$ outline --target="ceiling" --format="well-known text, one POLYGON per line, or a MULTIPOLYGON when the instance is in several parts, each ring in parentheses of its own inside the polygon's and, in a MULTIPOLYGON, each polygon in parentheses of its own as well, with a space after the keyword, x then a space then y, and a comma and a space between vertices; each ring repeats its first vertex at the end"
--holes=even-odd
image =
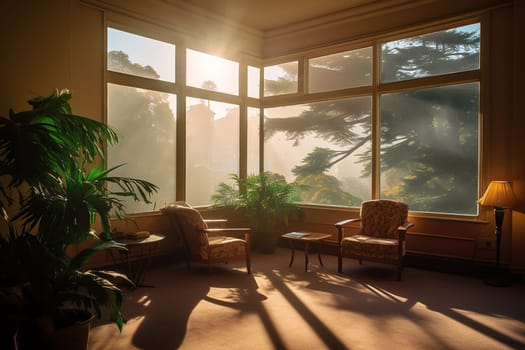
POLYGON ((168 0, 168 2, 181 2, 200 9, 215 15, 228 19, 228 20, 263 32, 322 16, 359 6, 380 1, 381 0, 168 0))

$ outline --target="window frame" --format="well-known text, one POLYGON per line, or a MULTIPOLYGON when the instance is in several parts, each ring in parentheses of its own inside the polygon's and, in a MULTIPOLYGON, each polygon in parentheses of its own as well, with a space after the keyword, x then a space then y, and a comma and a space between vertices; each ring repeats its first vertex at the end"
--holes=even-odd
MULTIPOLYGON (((411 26, 398 31, 377 35, 372 35, 365 39, 329 47, 313 49, 298 53, 264 61, 265 66, 288 62, 295 59, 300 61, 298 77, 303 77, 302 88, 295 94, 262 97, 262 108, 269 108, 303 104, 369 95, 372 97, 372 186, 371 191, 373 200, 380 198, 380 113, 380 98, 382 94, 476 82, 479 86, 478 149, 478 196, 482 184, 486 182, 484 175, 485 164, 483 151, 484 137, 485 112, 488 90, 486 82, 487 70, 489 66, 487 51, 488 43, 488 35, 484 34, 487 30, 489 18, 485 15, 471 15, 458 19, 429 23, 419 26, 411 26), (480 63, 478 69, 400 81, 381 83, 381 44, 388 42, 408 38, 418 35, 446 30, 480 22, 480 63), (372 46, 372 84, 368 86, 358 87, 324 92, 308 93, 306 88, 307 82, 308 59, 372 46)), ((482 214, 482 210, 478 210, 477 215, 427 212, 412 212, 415 216, 429 218, 452 218, 464 221, 477 221, 482 214)), ((340 206, 313 205, 317 207, 338 207, 340 206)))
MULTIPOLYGON (((108 83, 174 94, 177 96, 176 126, 176 175, 175 201, 186 200, 186 97, 211 100, 238 105, 240 109, 239 131, 239 157, 238 174, 242 177, 246 177, 247 167, 247 114, 248 108, 254 108, 261 109, 260 98, 248 97, 247 85, 248 65, 262 69, 262 60, 234 51, 228 51, 219 55, 210 47, 182 34, 137 20, 129 19, 123 19, 117 15, 109 13, 105 18, 104 25, 104 38, 103 61, 104 71, 103 75, 104 123, 108 122, 107 107, 108 83), (175 45, 175 82, 162 81, 109 70, 107 66, 108 40, 108 27, 132 34, 166 42, 175 45), (186 48, 237 62, 239 66, 239 94, 237 95, 203 89, 186 85, 186 48), (191 42, 191 46, 186 43, 191 42)), ((260 171, 262 168, 262 154, 258 161, 260 171)), ((259 143, 261 148, 261 139, 259 143)), ((262 80, 262 72, 260 78, 262 80)))
MULTIPOLYGON (((302 50, 279 57, 259 58, 233 51, 228 51, 219 57, 239 62, 239 96, 185 86, 186 48, 213 55, 217 55, 209 46, 185 34, 136 19, 123 18, 110 13, 104 17, 104 101, 107 101, 107 84, 110 83, 165 92, 177 95, 176 158, 176 200, 186 199, 185 128, 186 97, 209 99, 240 105, 239 172, 240 177, 246 176, 247 166, 247 118, 248 108, 258 108, 262 117, 264 108, 311 103, 363 96, 371 96, 372 100, 372 198, 378 198, 379 194, 379 101, 379 95, 410 89, 428 88, 461 83, 478 82, 480 86, 478 157, 478 192, 486 180, 486 163, 483 148, 486 130, 485 126, 490 91, 488 81, 489 54, 487 52, 489 36, 483 33, 488 32, 490 18, 485 14, 471 14, 456 18, 408 26, 387 33, 373 34, 339 43, 302 50), (481 28, 480 67, 476 70, 394 82, 380 83, 380 48, 382 43, 410 37, 416 35, 449 29, 478 22, 481 28), (176 49, 175 83, 145 78, 107 70, 107 27, 174 44, 176 49), (369 46, 373 48, 372 85, 338 90, 308 93, 308 59, 345 51, 358 49, 369 46), (264 96, 264 67, 288 62, 298 60, 298 88, 296 93, 282 95, 264 96), (248 66, 260 68, 260 81, 259 98, 248 97, 247 84, 248 66)), ((465 221, 477 221, 482 212, 478 211, 478 216, 420 212, 414 214, 419 217, 454 219, 465 221)), ((263 117, 260 121, 259 153, 259 170, 264 171, 264 140, 263 117)), ((104 118, 107 123, 107 106, 104 107, 104 118)), ((320 204, 313 207, 327 207, 320 204)))

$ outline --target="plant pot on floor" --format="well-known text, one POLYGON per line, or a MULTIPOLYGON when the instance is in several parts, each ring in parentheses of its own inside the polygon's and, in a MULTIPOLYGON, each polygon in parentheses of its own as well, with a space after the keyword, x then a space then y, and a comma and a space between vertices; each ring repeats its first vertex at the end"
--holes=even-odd
POLYGON ((256 246, 259 252, 266 254, 274 254, 277 248, 280 235, 279 232, 257 232, 256 235, 256 246))
POLYGON ((94 318, 93 314, 87 311, 79 310, 64 310, 63 316, 60 320, 54 321, 50 318, 42 317, 31 322, 20 328, 15 335, 15 350, 43 349, 41 350, 87 350, 88 344, 88 340, 91 324, 94 318))

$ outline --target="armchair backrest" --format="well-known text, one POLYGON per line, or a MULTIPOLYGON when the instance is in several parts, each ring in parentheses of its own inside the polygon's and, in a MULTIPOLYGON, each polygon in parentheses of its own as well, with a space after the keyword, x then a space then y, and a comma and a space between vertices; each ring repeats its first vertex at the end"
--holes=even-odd
POLYGON ((384 199, 382 200, 372 200, 362 202, 360 211, 361 223, 361 234, 392 238, 398 238, 398 227, 406 222, 408 215, 408 205, 402 202, 384 199))
POLYGON ((181 236, 188 251, 192 256, 206 256, 207 254, 206 250, 209 244, 207 235, 204 229, 208 228, 200 213, 196 209, 189 207, 175 204, 171 204, 160 210, 170 218, 170 221, 175 230, 177 230, 181 236))

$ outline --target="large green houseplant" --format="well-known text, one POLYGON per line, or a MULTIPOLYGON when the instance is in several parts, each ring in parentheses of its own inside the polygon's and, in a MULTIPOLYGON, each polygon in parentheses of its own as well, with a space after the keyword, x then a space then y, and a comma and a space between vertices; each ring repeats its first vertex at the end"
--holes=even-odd
POLYGON ((298 197, 298 185, 294 183, 287 183, 286 179, 281 175, 269 172, 264 172, 259 174, 251 175, 244 179, 235 174, 230 174, 233 184, 220 183, 218 189, 211 197, 215 207, 229 207, 242 214, 249 220, 254 236, 254 244, 261 252, 268 253, 274 252, 280 235, 284 226, 288 226, 289 217, 300 215, 299 207, 295 203, 298 197))
MULTIPOLYGON (((4 336, 12 337, 12 332, 19 332, 22 344, 37 342, 39 348, 46 349, 46 342, 57 329, 68 324, 71 316, 96 314, 99 318, 105 309, 120 330, 124 322, 121 309, 122 292, 115 282, 119 279, 127 280, 126 276, 110 271, 87 270, 85 266, 96 252, 107 249, 126 249, 111 239, 110 215, 125 216, 125 208, 121 198, 126 197, 148 202, 151 194, 157 190, 156 186, 146 181, 131 178, 110 176, 111 169, 95 166, 96 162, 102 163, 104 146, 118 142, 116 132, 103 123, 84 117, 72 114, 69 102, 71 95, 68 90, 62 90, 45 97, 39 97, 28 101, 32 109, 16 113, 10 109, 8 117, 0 117, 0 208, 2 213, 0 239, 0 324, 4 336), (95 234, 93 227, 101 226, 99 234, 95 234), (71 246, 77 246, 76 253, 71 253, 71 246), (113 184, 114 191, 109 190, 107 184, 113 184), (89 312, 74 312, 70 310, 81 310, 89 312)), ((0 347, 11 343, 4 339, 0 347)))

